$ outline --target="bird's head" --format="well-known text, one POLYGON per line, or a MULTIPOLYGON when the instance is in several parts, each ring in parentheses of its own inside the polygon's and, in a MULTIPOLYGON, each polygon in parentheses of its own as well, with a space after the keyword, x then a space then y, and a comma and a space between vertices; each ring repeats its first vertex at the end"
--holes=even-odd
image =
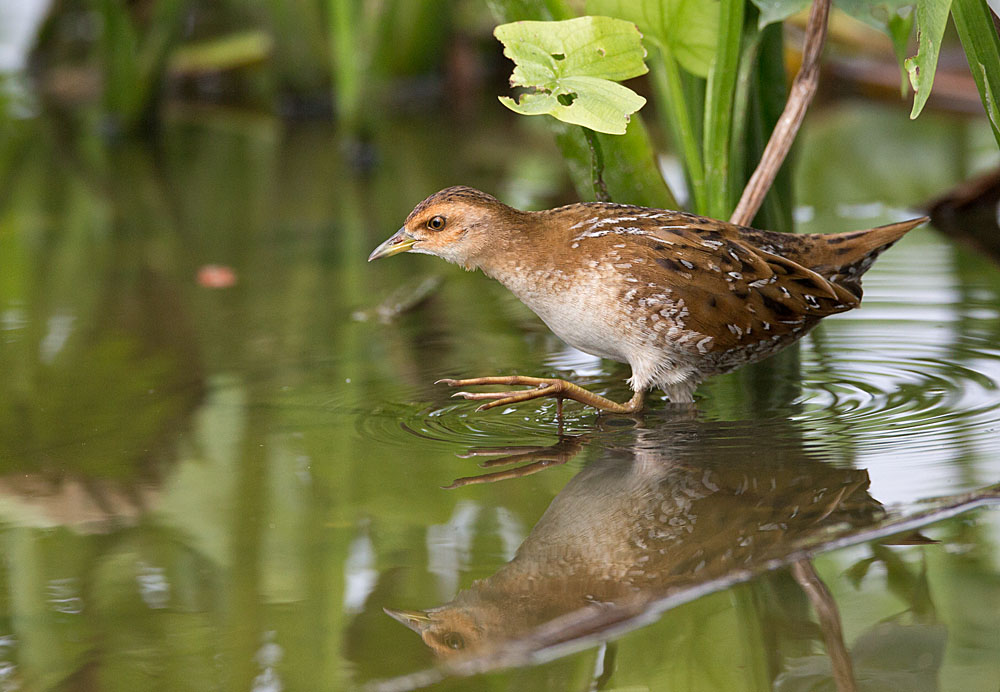
POLYGON ((426 645, 438 656, 448 657, 479 650, 485 642, 483 629, 477 622, 473 614, 452 606, 444 606, 424 611, 418 610, 398 610, 383 608, 384 612, 420 635, 426 645))
POLYGON ((508 218, 521 213, 505 205, 490 195, 469 187, 458 186, 445 189, 430 196, 415 207, 399 231, 381 244, 368 256, 369 261, 405 252, 430 254, 471 269, 479 266, 479 260, 492 244, 492 235, 507 225, 508 218))

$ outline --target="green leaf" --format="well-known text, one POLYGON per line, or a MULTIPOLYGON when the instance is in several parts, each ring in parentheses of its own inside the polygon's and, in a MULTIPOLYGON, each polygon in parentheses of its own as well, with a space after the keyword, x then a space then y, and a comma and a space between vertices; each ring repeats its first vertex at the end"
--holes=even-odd
MULTIPOLYGON (((834 0, 834 6, 852 17, 883 31, 889 33, 888 27, 898 15, 899 8, 913 4, 913 0, 834 0)), ((810 0, 751 0, 760 12, 758 24, 760 28, 772 23, 782 21, 793 15, 810 7, 810 0)))
POLYGON ((923 108, 930 94, 936 70, 941 43, 949 12, 951 0, 917 0, 916 18, 918 37, 918 52, 916 56, 907 59, 904 64, 909 76, 911 85, 915 93, 913 106, 910 116, 914 120, 923 108))
POLYGON ((758 27, 762 29, 769 24, 783 21, 789 17, 807 8, 810 4, 810 0, 752 0, 754 5, 758 8, 759 12, 758 27))
POLYGON ((586 6, 588 13, 612 16, 634 22, 645 37, 668 49, 684 69, 700 77, 706 77, 716 51, 716 42, 719 29, 720 0, 588 0, 586 6))
POLYGON ((1000 145, 1000 105, 997 100, 1000 96, 1000 39, 994 29, 990 11, 984 0, 955 0, 953 7, 953 16, 956 28, 965 51, 972 75, 975 81, 996 140, 1000 145))
POLYGON ((914 21, 914 13, 910 12, 904 15, 897 13, 888 21, 887 32, 892 42, 894 51, 901 74, 900 87, 901 98, 906 98, 908 81, 905 65, 906 55, 908 49, 909 37, 912 32, 914 21))
MULTIPOLYGON (((882 31, 888 33, 888 26, 892 19, 899 14, 900 8, 914 5, 913 0, 834 0, 834 6, 854 18, 882 31)), ((940 4, 945 4, 951 0, 931 0, 940 4)))
POLYGON ((610 134, 625 134, 630 115, 646 104, 644 98, 616 82, 646 73, 645 53, 638 30, 629 22, 611 18, 590 16, 556 22, 521 21, 498 26, 493 33, 504 46, 504 54, 517 64, 510 79, 511 85, 534 89, 517 100, 503 96, 499 99, 508 108, 525 115, 549 114, 562 121, 610 134))
POLYGON ((524 115, 549 114, 561 121, 586 127, 598 132, 613 134, 625 134, 630 114, 635 112, 645 104, 646 100, 628 88, 614 82, 590 77, 568 77, 561 80, 557 91, 523 94, 519 101, 504 96, 500 97, 501 102, 512 110, 524 115))
POLYGON ((243 68, 265 62, 272 55, 273 41, 269 33, 262 31, 254 30, 213 39, 208 41, 180 46, 173 52, 168 61, 169 70, 173 75, 184 74, 195 74, 243 68))

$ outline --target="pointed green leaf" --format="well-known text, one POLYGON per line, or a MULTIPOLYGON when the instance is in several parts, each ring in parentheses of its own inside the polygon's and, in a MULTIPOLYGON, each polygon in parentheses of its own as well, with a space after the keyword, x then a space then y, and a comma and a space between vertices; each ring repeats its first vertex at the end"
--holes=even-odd
POLYGON ((668 48, 684 69, 700 77, 706 77, 716 50, 716 39, 719 29, 719 10, 720 4, 718 0, 588 0, 586 6, 588 13, 613 16, 634 22, 645 37, 655 41, 668 48))
MULTIPOLYGON (((901 8, 914 5, 914 0, 834 0, 834 7, 859 20, 873 27, 888 33, 888 25, 894 16, 898 15, 901 8)), ((940 4, 946 4, 946 0, 935 0, 940 4)))
POLYGON ((504 46, 504 54, 517 64, 511 76, 511 85, 533 89, 516 100, 508 97, 499 97, 502 103, 516 112, 526 115, 548 114, 564 122, 581 125, 597 131, 612 134, 624 134, 630 116, 645 104, 645 99, 616 81, 643 75, 647 70, 644 60, 645 53, 638 30, 632 23, 614 18, 589 16, 558 22, 523 21, 498 26, 493 33, 504 46))
POLYGON ((908 49, 909 39, 914 23, 914 12, 909 12, 905 16, 897 13, 890 18, 887 27, 887 32, 891 40, 901 75, 900 85, 901 97, 905 98, 907 94, 908 79, 905 64, 908 49))
POLYGON ((956 29, 963 46, 972 75, 976 83, 995 138, 1000 145, 1000 114, 997 100, 1000 95, 1000 39, 993 27, 993 20, 987 3, 983 0, 955 0, 952 9, 956 29))
POLYGON ((758 27, 762 28, 772 23, 783 21, 789 17, 807 8, 810 4, 810 0, 752 0, 754 5, 758 8, 759 12, 758 27))
MULTIPOLYGON (((901 7, 913 4, 913 0, 834 0, 834 7, 863 22, 888 33, 888 26, 898 14, 901 7)), ((760 12, 758 23, 760 29, 772 23, 782 21, 793 15, 810 7, 810 0, 751 0, 760 12)))
POLYGON ((997 95, 993 90, 989 74, 985 65, 979 62, 980 79, 976 81, 983 83, 982 101, 989 120, 994 131, 1000 130, 1000 110, 998 110, 997 95))
POLYGON ((907 59, 904 64, 909 75, 910 83, 915 93, 911 116, 911 120, 917 117, 925 105, 933 84, 941 43, 952 0, 917 0, 916 19, 918 38, 918 51, 917 55, 907 59))

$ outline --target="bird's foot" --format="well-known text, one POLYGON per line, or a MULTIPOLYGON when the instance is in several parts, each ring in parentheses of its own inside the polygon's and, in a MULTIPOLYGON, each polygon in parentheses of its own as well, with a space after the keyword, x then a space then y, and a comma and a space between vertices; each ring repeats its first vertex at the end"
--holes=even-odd
POLYGON ((462 391, 456 392, 453 396, 473 400, 488 400, 478 407, 476 411, 483 411, 494 407, 513 404, 537 398, 550 397, 557 399, 561 415, 561 404, 564 399, 571 399, 606 412, 624 414, 634 413, 642 409, 645 391, 637 391, 630 400, 624 403, 618 403, 589 391, 577 385, 562 379, 512 375, 514 376, 492 376, 464 379, 440 379, 435 384, 445 384, 452 387, 459 387, 492 385, 515 386, 529 386, 533 389, 496 392, 474 392, 462 391))
POLYGON ((548 447, 532 446, 517 446, 486 448, 473 448, 459 458, 490 457, 479 464, 480 468, 493 468, 527 462, 531 462, 516 467, 474 476, 457 479, 443 489, 453 489, 475 484, 481 484, 524 477, 541 471, 551 466, 564 464, 578 454, 583 447, 586 436, 560 436, 559 442, 548 447))

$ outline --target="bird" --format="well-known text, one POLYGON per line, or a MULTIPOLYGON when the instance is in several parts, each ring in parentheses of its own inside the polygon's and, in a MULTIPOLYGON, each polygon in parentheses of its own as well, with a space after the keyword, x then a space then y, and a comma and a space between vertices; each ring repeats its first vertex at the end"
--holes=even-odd
POLYGON ((504 285, 566 343, 586 353, 629 364, 632 398, 621 404, 563 379, 514 375, 438 380, 438 384, 464 388, 485 385, 528 388, 492 392, 460 391, 452 396, 484 402, 478 411, 545 397, 571 400, 611 413, 630 414, 642 410, 648 390, 659 387, 672 403, 691 403, 696 387, 707 378, 775 354, 807 334, 823 317, 856 308, 862 299, 861 278, 878 256, 910 230, 929 219, 921 217, 864 230, 832 234, 796 234, 759 230, 685 212, 606 202, 581 202, 542 211, 523 211, 507 205, 488 193, 466 186, 452 186, 431 195, 414 207, 401 228, 371 252, 368 262, 405 252, 434 255, 471 271, 477 269, 504 285))
MULTIPOLYGON (((416 632, 435 654, 448 659, 457 655, 487 653, 528 637, 538 648, 583 635, 638 615, 666 596, 732 575, 772 568, 800 550, 814 549, 837 537, 869 527, 887 516, 883 506, 870 494, 867 470, 826 464, 792 442, 772 447, 766 460, 747 454, 747 448, 732 444, 734 430, 746 436, 761 429, 757 423, 724 424, 695 422, 679 436, 677 430, 637 430, 633 443, 608 448, 576 474, 555 497, 510 560, 490 576, 476 580, 447 603, 426 609, 382 609, 390 616, 416 632)), ((768 431, 794 432, 791 422, 777 421, 768 431)))

